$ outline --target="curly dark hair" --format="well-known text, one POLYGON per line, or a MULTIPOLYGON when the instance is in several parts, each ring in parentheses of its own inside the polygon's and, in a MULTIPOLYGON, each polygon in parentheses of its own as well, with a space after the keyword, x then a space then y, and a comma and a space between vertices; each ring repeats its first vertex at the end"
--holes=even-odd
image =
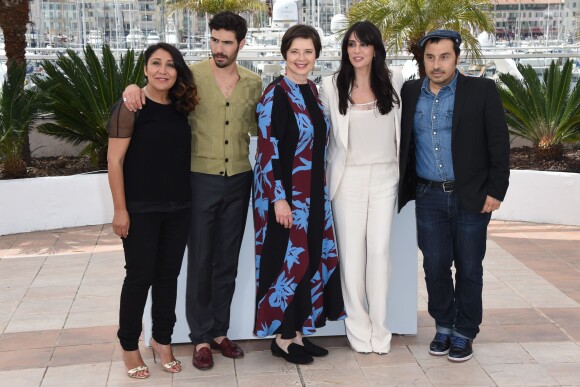
POLYGON ((375 25, 368 21, 361 21, 354 24, 347 30, 342 41, 341 54, 341 64, 336 76, 336 82, 338 90, 339 100, 339 111, 342 115, 346 114, 349 102, 354 103, 350 95, 351 90, 354 85, 355 79, 354 68, 350 61, 347 50, 350 38, 354 34, 358 40, 374 47, 375 55, 372 61, 370 86, 376 98, 379 112, 383 115, 387 114, 393 109, 394 105, 401 103, 391 81, 391 73, 388 68, 386 62, 386 51, 381 37, 381 33, 375 25))
POLYGON ((194 111, 195 107, 199 101, 197 90, 191 70, 187 66, 181 53, 177 48, 170 44, 161 42, 150 46, 145 50, 144 54, 145 66, 146 66, 153 53, 160 49, 166 51, 171 55, 177 74, 177 78, 175 84, 169 91, 169 96, 176 109, 181 112, 187 114, 194 111))

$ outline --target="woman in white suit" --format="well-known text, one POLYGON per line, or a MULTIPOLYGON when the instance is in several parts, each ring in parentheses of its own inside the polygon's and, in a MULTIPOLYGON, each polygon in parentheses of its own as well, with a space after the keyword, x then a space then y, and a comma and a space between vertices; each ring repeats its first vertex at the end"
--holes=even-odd
POLYGON ((378 28, 367 20, 356 23, 348 29, 343 40, 341 66, 337 73, 323 80, 320 92, 320 99, 332 125, 327 152, 327 181, 333 208, 344 300, 347 317, 345 321, 347 336, 351 346, 357 352, 387 354, 390 350, 391 333, 387 325, 387 300, 390 278, 390 239, 392 219, 395 209, 398 181, 398 157, 401 104, 399 95, 404 80, 398 69, 387 69, 385 48, 378 28))

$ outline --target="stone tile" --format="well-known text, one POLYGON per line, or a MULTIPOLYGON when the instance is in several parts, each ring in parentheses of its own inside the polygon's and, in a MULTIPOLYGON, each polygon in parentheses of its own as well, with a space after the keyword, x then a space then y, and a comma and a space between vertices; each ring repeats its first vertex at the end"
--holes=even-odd
POLYGON ((61 314, 45 314, 41 315, 25 316, 18 318, 12 318, 4 331, 10 333, 13 332, 20 332, 35 331, 59 329, 62 328, 66 318, 66 313, 61 314))
POLYGON ((51 250, 51 247, 39 246, 18 247, 12 246, 12 247, 4 251, 4 258, 24 257, 45 256, 49 254, 51 250))
POLYGON ((510 292, 504 293, 488 294, 484 293, 482 299, 483 297, 483 309, 494 308, 529 308, 530 306, 528 302, 522 297, 514 292, 510 292))
POLYGON ((76 313, 88 312, 93 311, 97 311, 118 310, 120 302, 118 298, 110 297, 77 297, 72 305, 71 314, 76 313))
POLYGON ((370 386, 432 386, 432 384, 419 365, 415 364, 416 365, 405 365, 394 367, 370 368, 363 368, 362 370, 365 376, 366 380, 370 386))
POLYGON ((540 364, 491 364, 482 366, 487 373, 498 386, 552 386, 557 385, 556 380, 550 376, 546 370, 540 364))
MULTIPOLYGON (((44 257, 31 257, 27 258, 5 259, 0 260, 0 277, 9 276, 32 275, 36 275, 43 264, 46 258, 44 257)), ((2 250, 1 246, 0 250, 2 250)))
POLYGON ((532 306, 537 308, 548 307, 578 307, 578 303, 564 294, 559 292, 557 293, 521 293, 521 297, 528 303, 532 306))
POLYGON ((518 343, 478 343, 478 344, 474 346, 474 356, 478 363, 482 365, 487 364, 526 364, 535 363, 535 362, 531 355, 518 343))
POLYGON ((19 306, 14 315, 14 317, 22 317, 46 314, 64 314, 68 313, 71 307, 73 299, 60 298, 58 299, 38 300, 26 301, 22 301, 19 306))
POLYGON ((26 275, 24 276, 14 276, 2 277, 0 281, 0 289, 4 290, 5 289, 16 288, 29 287, 34 279, 34 275, 26 275))
POLYGON ((119 314, 117 309, 112 310, 83 311, 80 312, 70 313, 67 318, 64 327, 68 329, 71 328, 79 328, 97 326, 108 326, 118 324, 119 314))
POLYGON ((76 387, 80 386, 87 387, 101 387, 106 385, 110 367, 110 363, 99 363, 97 364, 86 364, 57 367, 49 367, 41 385, 43 387, 76 387))
POLYGON ((77 293, 78 287, 76 286, 50 286, 48 287, 41 287, 29 288, 24 298, 25 301, 41 300, 62 299, 60 298, 73 299, 77 293))
POLYGON ((118 281, 104 283, 102 280, 100 284, 83 284, 79 287, 78 292, 78 297, 114 297, 119 298, 120 296, 122 284, 122 280, 118 281))
POLYGON ((300 366, 301 372, 305 385, 336 385, 359 386, 364 386, 371 385, 367 382, 366 378, 361 369, 334 369, 330 370, 310 369, 308 365, 300 366))
POLYGON ((109 326, 94 326, 87 328, 79 328, 63 329, 56 345, 61 346, 70 346, 86 344, 115 343, 117 342, 116 334, 118 329, 118 325, 113 325, 109 326))
POLYGON ((42 348, 51 348, 55 346, 60 334, 60 330, 45 330, 43 331, 37 331, 13 333, 4 333, 0 338, 0 351, 8 351, 29 349, 42 348))
MULTIPOLYGON (((239 364, 244 362, 249 354, 245 354, 244 358, 235 360, 225 357, 214 351, 213 353, 214 367, 209 370, 199 370, 192 365, 192 353, 188 356, 180 356, 178 357, 182 364, 182 372, 173 375, 174 380, 185 378, 194 378, 203 377, 211 375, 231 375, 235 376, 239 364)), ((143 356, 145 359, 152 354, 150 350, 146 353, 142 351, 143 356)), ((153 365, 154 369, 160 367, 154 364, 152 359, 148 359, 147 362, 153 365)))
POLYGON ((59 286, 57 287, 68 286, 72 287, 74 286, 78 287, 82 279, 82 275, 80 274, 74 276, 62 275, 37 276, 31 286, 32 287, 46 287, 59 286))
POLYGON ((50 363, 51 368, 52 367, 87 364, 111 362, 113 353, 115 346, 113 343, 106 343, 104 344, 97 344, 81 345, 61 347, 56 347, 50 363))
POLYGON ((354 352, 354 356, 357 362, 359 367, 363 368, 387 367, 413 365, 417 364, 414 357, 407 346, 402 345, 396 346, 392 345, 389 353, 385 355, 380 355, 372 353, 370 354, 363 354, 354 352))
POLYGON ((540 309, 546 316, 554 322, 558 324, 576 324, 580 323, 580 308, 557 308, 548 307, 540 309))
POLYGON ((313 363, 308 365, 308 369, 352 369, 359 368, 359 364, 355 358, 355 353, 352 349, 348 348, 331 348, 327 356, 323 357, 315 358, 313 363))
POLYGON ((426 366, 422 366, 426 375, 435 386, 451 385, 462 386, 494 386, 494 382, 492 380, 478 363, 472 360, 464 363, 455 363, 451 362, 443 355, 438 365, 426 366))
POLYGON ((504 325, 510 325, 523 324, 527 325, 536 324, 544 324, 552 322, 535 309, 531 308, 506 308, 504 309, 494 309, 488 310, 489 315, 498 323, 504 325))
POLYGON ((238 381, 235 375, 209 375, 204 377, 198 377, 194 378, 190 377, 181 379, 174 379, 172 385, 174 387, 189 387, 193 386, 200 387, 213 387, 217 386, 224 387, 236 387, 243 384, 238 384, 238 381))
MULTIPOLYGON (((274 357, 270 351, 262 351, 258 352, 254 352, 246 353, 243 359, 236 360, 235 364, 236 368, 236 373, 237 375, 273 372, 288 373, 290 369, 295 369, 295 365, 287 362, 281 358, 274 357)), ((219 357, 214 356, 214 361, 219 357)))
POLYGON ((19 387, 36 387, 40 386, 43 377, 46 369, 44 368, 35 368, 31 369, 16 370, 6 371, 0 371, 0 382, 2 386, 19 387))
POLYGON ((580 347, 574 343, 570 342, 544 342, 540 343, 536 342, 530 342, 526 343, 520 343, 539 364, 552 363, 580 363, 580 347))
POLYGON ((502 326, 505 331, 512 336, 514 342, 531 342, 538 341, 545 342, 568 341, 569 339, 558 327, 552 324, 538 324, 534 325, 506 325, 502 326))
POLYGON ((243 386, 252 387, 266 387, 289 386, 302 386, 301 380, 296 368, 295 368, 289 372, 279 373, 274 374, 270 373, 252 374, 244 374, 237 377, 238 386, 243 387, 243 386))
POLYGON ((39 349, 29 349, 9 351, 1 352, 2 359, 0 362, 0 371, 16 370, 23 369, 42 368, 48 365, 53 352, 53 348, 41 348, 39 349))
POLYGON ((572 339, 576 341, 580 341, 580 324, 561 324, 560 327, 564 332, 565 334, 569 335, 572 339))
POLYGON ((440 367, 449 363, 450 363, 446 356, 437 356, 431 355, 428 351, 428 346, 426 345, 416 346, 418 345, 409 345, 409 349, 418 364, 424 369, 435 367, 440 367))
POLYGON ((542 365, 550 376, 556 380, 560 385, 571 386, 580 386, 579 366, 578 362, 576 363, 555 363, 542 365))

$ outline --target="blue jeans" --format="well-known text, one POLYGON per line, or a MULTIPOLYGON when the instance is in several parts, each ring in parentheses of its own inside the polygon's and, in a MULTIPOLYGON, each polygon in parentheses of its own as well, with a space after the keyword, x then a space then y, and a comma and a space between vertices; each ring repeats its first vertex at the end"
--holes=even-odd
POLYGON ((466 211, 457 198, 455 191, 445 192, 440 188, 432 188, 419 183, 416 189, 416 212, 418 244, 424 256, 423 266, 428 294, 428 311, 435 321, 438 332, 457 335, 473 340, 479 331, 479 326, 482 320, 483 261, 486 249, 487 228, 492 214, 486 213, 471 213, 466 211), (454 287, 451 269, 453 263, 456 270, 454 287))

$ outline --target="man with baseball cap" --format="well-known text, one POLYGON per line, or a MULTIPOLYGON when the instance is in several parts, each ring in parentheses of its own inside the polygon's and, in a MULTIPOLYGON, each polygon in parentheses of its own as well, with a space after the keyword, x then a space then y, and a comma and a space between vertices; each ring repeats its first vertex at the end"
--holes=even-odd
POLYGON ((428 311, 435 321, 436 333, 428 351, 435 356, 447 355, 449 360, 457 362, 466 361, 472 357, 472 343, 478 333, 482 318, 483 261, 486 249, 486 234, 492 211, 499 209, 508 188, 509 170, 509 137, 504 112, 494 81, 484 78, 466 77, 457 70, 462 39, 459 33, 449 30, 437 30, 425 35, 418 43, 422 51, 427 77, 406 82, 401 93, 403 103, 400 163, 399 212, 408 201, 415 199, 418 243, 423 255, 423 265, 428 294, 428 311), (451 268, 453 264, 456 270, 454 283, 451 268))

